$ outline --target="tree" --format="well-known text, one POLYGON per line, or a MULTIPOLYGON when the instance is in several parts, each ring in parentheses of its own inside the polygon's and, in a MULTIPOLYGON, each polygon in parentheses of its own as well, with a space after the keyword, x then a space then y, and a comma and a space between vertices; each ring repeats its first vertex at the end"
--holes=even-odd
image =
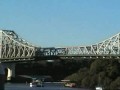
POLYGON ((96 74, 101 71, 102 71, 102 67, 103 69, 102 65, 102 61, 100 60, 96 60, 91 64, 90 69, 90 74, 93 74, 91 75, 96 74))
POLYGON ((120 88, 120 77, 117 78, 117 79, 110 84, 110 88, 111 90, 115 90, 119 88, 120 88))
POLYGON ((84 87, 85 87, 89 88, 90 86, 90 78, 92 78, 88 75, 87 77, 83 78, 82 83, 81 81, 81 86, 84 87))

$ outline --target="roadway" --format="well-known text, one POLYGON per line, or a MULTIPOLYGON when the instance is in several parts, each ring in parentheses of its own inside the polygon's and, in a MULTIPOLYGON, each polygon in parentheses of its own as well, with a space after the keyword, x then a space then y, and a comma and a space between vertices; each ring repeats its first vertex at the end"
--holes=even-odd
POLYGON ((90 90, 90 89, 76 88, 74 88, 64 87, 64 85, 60 83, 45 83, 44 87, 30 87, 29 84, 21 83, 23 84, 17 84, 13 83, 15 84, 7 83, 5 85, 5 90, 90 90))

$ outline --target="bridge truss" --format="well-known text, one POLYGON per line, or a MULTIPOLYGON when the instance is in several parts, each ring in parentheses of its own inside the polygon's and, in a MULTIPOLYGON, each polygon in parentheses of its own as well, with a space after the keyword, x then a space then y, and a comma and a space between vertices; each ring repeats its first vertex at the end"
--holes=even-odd
POLYGON ((78 58, 76 59, 85 58, 94 58, 92 59, 101 58, 108 58, 108 59, 112 58, 119 59, 120 57, 120 33, 119 33, 115 35, 110 38, 103 41, 99 43, 93 45, 87 46, 79 46, 71 47, 55 48, 51 48, 54 50, 46 49, 48 50, 44 49, 43 52, 43 54, 46 56, 50 55, 55 55, 56 52, 56 56, 57 55, 64 58, 65 59, 69 59, 78 58), (58 51, 60 50, 61 52, 58 51), (52 50, 52 54, 51 53, 52 50))
POLYGON ((99 43, 93 45, 85 46, 67 47, 46 47, 48 48, 38 47, 31 44, 25 40, 23 39, 13 31, 11 30, 0 30, 0 61, 3 62, 14 61, 18 61, 35 60, 36 58, 39 59, 59 59, 68 59, 79 58, 77 59, 84 58, 95 58, 93 59, 100 58, 114 58, 112 57, 119 59, 120 57, 120 33, 117 34, 108 39, 105 40, 99 43), (53 57, 55 58, 52 58, 53 57))
POLYGON ((99 43, 92 45, 88 46, 84 46, 72 47, 66 47, 67 54, 70 55, 118 55, 119 57, 120 53, 120 33, 119 33, 115 35, 114 36, 99 43))
POLYGON ((118 33, 118 34, 108 39, 96 44, 88 46, 84 46, 72 47, 66 47, 66 49, 68 53, 66 54, 71 55, 71 54, 80 55, 120 55, 120 33, 118 33))
POLYGON ((33 58, 34 55, 35 57, 35 46, 33 46, 33 45, 29 43, 25 40, 18 36, 14 31, 8 30, 0 30, 0 60, 3 61, 12 61, 16 60, 14 61, 18 60, 16 61, 21 60, 27 60, 27 59, 29 60, 33 58))

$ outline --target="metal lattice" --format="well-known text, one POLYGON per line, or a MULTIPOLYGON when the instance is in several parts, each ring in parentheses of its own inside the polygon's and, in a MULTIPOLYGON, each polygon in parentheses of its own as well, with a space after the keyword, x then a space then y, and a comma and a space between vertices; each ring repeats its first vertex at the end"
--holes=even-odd
POLYGON ((18 36, 14 31, 6 30, 0 30, 0 58, 3 59, 13 59, 14 57, 14 59, 18 58, 16 59, 21 58, 30 58, 34 56, 35 56, 35 46, 34 46, 18 36))
POLYGON ((99 43, 94 45, 86 46, 72 47, 66 47, 66 51, 69 52, 66 54, 71 55, 119 55, 120 53, 120 33, 118 33, 118 34, 110 38, 99 43))
MULTIPOLYGON (((97 58, 99 57, 110 56, 108 57, 109 59, 111 55, 112 56, 116 57, 116 56, 120 58, 120 33, 117 34, 112 37, 101 42, 93 45, 87 46, 70 47, 62 47, 57 48, 53 47, 43 48, 34 46, 18 36, 14 31, 8 30, 0 30, 0 58, 1 62, 3 59, 4 61, 10 59, 8 60, 13 59, 10 61, 18 60, 22 58, 23 59, 29 59, 35 57, 39 58, 44 57, 45 57, 49 56, 49 60, 50 58, 50 56, 58 56, 59 57, 64 56, 68 58, 70 56, 72 56, 72 58, 75 56, 86 57, 92 58, 91 57, 97 58)), ((80 57, 76 57, 78 58, 80 57)), ((34 59, 35 61, 35 58, 34 59)))

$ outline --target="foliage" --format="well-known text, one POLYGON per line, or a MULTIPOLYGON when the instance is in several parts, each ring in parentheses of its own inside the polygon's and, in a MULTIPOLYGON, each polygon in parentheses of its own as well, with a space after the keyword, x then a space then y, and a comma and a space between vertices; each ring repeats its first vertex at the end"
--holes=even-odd
POLYGON ((101 71, 102 71, 103 68, 101 67, 102 65, 100 64, 102 64, 101 60, 96 60, 91 64, 90 69, 90 74, 96 74, 101 71))
POLYGON ((118 60, 96 60, 92 61, 92 63, 88 63, 91 65, 86 64, 86 66, 84 63, 84 67, 80 68, 80 70, 76 72, 76 73, 69 76, 70 81, 71 80, 74 80, 79 83, 80 86, 83 87, 95 88, 96 86, 100 86, 104 87, 104 89, 112 90, 120 87, 120 63, 119 64, 118 60))
POLYGON ((90 77, 88 76, 84 78, 83 79, 81 83, 81 86, 84 87, 89 87, 90 85, 90 77))
POLYGON ((119 76, 116 80, 111 83, 110 88, 111 90, 120 88, 120 78, 119 76))

